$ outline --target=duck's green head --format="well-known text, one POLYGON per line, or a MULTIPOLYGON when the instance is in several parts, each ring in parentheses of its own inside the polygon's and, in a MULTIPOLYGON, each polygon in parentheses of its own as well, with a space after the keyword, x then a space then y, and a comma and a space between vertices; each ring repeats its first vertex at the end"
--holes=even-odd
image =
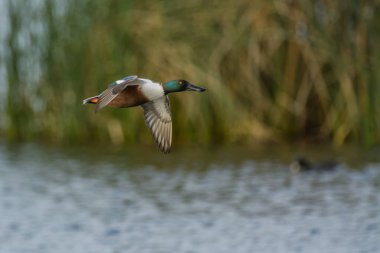
POLYGON ((163 87, 166 94, 173 92, 190 91, 195 91, 202 92, 206 90, 207 89, 192 84, 185 80, 171 80, 173 81, 169 81, 163 84, 163 87))

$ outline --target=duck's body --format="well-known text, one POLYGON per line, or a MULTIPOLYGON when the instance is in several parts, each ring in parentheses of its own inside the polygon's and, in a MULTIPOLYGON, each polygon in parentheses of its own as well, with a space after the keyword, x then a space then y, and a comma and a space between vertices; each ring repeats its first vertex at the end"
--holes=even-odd
POLYGON ((144 110, 144 114, 145 120, 153 135, 161 151, 165 153, 170 152, 172 133, 172 125, 169 101, 167 94, 173 92, 179 92, 187 90, 198 91, 203 92, 205 89, 191 84, 184 80, 176 80, 167 82, 162 85, 147 79, 139 78, 136 76, 128 76, 111 84, 104 92, 97 96, 91 97, 84 100, 82 104, 96 104, 96 111, 97 111, 107 106, 118 108, 124 108, 138 106, 142 106, 144 110))
POLYGON ((120 95, 116 97, 107 105, 109 106, 117 108, 124 108, 136 106, 141 105, 149 101, 150 101, 144 94, 141 90, 141 87, 137 86, 128 86, 119 94, 120 95))
POLYGON ((148 79, 143 79, 136 76, 128 76, 109 85, 108 89, 101 94, 84 100, 83 102, 84 104, 89 103, 97 104, 96 112, 97 111, 107 106, 118 108, 124 108, 138 106, 157 99, 164 96, 165 94, 163 87, 161 84, 154 82, 148 79), (100 100, 104 103, 99 103, 100 100))

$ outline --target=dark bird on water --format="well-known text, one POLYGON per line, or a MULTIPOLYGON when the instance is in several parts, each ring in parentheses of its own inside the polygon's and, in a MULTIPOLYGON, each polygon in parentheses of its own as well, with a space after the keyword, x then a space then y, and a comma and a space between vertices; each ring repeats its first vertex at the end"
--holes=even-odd
POLYGON ((315 171, 320 172, 331 171, 337 168, 339 164, 339 163, 333 160, 328 160, 316 162, 313 163, 306 158, 304 157, 299 157, 295 159, 294 159, 292 163, 290 164, 289 169, 294 173, 310 171, 315 171))

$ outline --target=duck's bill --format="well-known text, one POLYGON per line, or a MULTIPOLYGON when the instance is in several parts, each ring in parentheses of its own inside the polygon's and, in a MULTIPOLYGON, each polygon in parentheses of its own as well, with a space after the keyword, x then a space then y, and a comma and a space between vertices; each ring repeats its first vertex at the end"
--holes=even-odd
POLYGON ((195 91, 202 92, 206 90, 206 89, 192 84, 188 84, 186 89, 190 91, 195 91))

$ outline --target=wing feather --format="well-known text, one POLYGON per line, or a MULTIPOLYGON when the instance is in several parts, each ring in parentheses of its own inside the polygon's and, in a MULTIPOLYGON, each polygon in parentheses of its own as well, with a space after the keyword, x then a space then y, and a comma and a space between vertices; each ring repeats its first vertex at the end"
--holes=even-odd
POLYGON ((157 145, 160 150, 164 153, 168 153, 170 152, 172 136, 172 123, 170 110, 168 97, 166 96, 144 104, 142 106, 144 110, 144 116, 146 124, 151 131, 157 145))
POLYGON ((119 93, 125 89, 128 85, 137 85, 140 83, 133 83, 139 78, 136 76, 128 76, 120 80, 118 80, 111 84, 109 86, 106 90, 99 95, 99 98, 95 111, 99 111, 100 110, 109 104, 115 97, 119 95, 119 93))

